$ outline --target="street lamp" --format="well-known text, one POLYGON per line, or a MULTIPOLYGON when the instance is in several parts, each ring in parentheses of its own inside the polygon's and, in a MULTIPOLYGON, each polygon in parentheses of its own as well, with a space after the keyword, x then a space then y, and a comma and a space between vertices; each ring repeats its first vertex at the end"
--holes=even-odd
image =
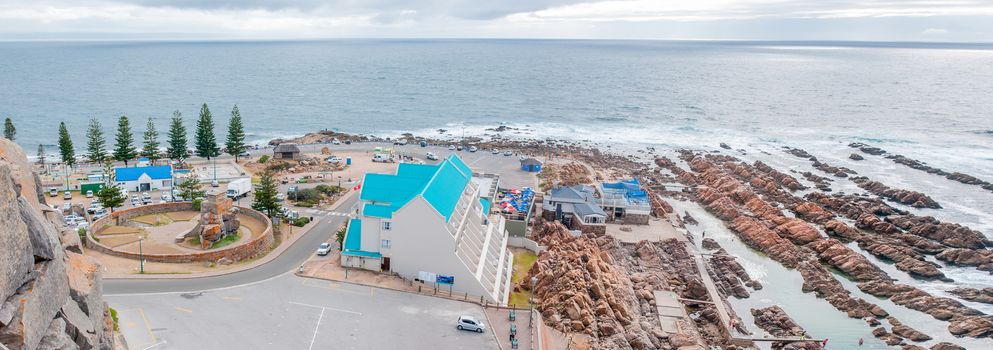
POLYGON ((140 236, 139 237, 139 253, 140 269, 140 273, 143 274, 144 272, 143 257, 142 242, 144 237, 140 236))

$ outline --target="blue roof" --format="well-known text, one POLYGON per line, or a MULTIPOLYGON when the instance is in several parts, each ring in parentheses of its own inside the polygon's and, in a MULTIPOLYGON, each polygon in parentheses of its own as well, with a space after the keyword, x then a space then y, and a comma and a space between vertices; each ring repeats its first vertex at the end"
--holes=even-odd
POLYGON ((400 209, 416 196, 421 195, 437 211, 448 221, 465 187, 471 179, 472 173, 469 167, 460 159, 453 155, 436 165, 431 165, 403 163, 398 166, 396 174, 366 174, 359 199, 367 202, 363 208, 364 215, 383 218, 391 218, 393 212, 400 209))
POLYGON ((138 180, 143 174, 147 174, 152 179, 170 179, 172 175, 171 166, 167 165, 163 165, 159 166, 136 167, 120 168, 115 168, 115 181, 121 182, 138 180))
POLYGON ((482 210, 484 215, 488 215, 489 213, 490 208, 492 204, 490 200, 480 197, 479 201, 484 209, 482 210))
POLYGON ((347 255, 366 257, 381 257, 381 254, 377 252, 361 251, 361 229, 362 223, 361 219, 350 219, 343 246, 342 254, 347 255))

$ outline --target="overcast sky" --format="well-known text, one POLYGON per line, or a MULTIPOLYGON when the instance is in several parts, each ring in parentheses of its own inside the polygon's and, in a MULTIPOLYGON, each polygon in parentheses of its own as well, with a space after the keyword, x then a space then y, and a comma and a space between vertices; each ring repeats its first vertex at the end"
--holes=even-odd
POLYGON ((501 38, 711 39, 758 40, 962 41, 966 42, 993 41, 993 0, 825 0, 809 1, 775 0, 426 0, 73 0, 0 0, 0 40, 65 39, 292 39, 356 37, 501 38))

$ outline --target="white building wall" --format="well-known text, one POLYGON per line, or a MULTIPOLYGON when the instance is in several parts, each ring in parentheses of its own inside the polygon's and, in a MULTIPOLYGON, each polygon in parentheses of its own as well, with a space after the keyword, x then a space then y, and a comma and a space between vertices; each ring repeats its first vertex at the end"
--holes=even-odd
POLYGON ((375 217, 362 217, 362 221, 361 250, 372 252, 380 252, 380 238, 382 231, 382 221, 387 219, 382 219, 375 217))
POLYGON ((392 271, 408 279, 415 279, 420 271, 432 272, 439 275, 455 276, 455 283, 451 288, 455 293, 464 292, 472 296, 486 296, 491 302, 495 301, 493 294, 476 279, 474 267, 472 270, 455 255, 455 242, 451 234, 445 228, 447 224, 442 217, 420 196, 409 202, 406 206, 393 214, 394 224, 391 234, 392 238, 392 248, 390 254, 392 271))

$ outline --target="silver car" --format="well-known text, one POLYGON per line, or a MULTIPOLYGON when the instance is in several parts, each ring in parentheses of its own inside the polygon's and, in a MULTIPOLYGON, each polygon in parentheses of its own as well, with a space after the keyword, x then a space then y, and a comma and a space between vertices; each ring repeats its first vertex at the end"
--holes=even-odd
POLYGON ((331 245, 332 244, 324 242, 326 243, 321 243, 317 251, 317 255, 324 256, 328 255, 330 253, 331 249, 331 245))
POLYGON ((470 316, 463 315, 459 317, 457 325, 457 329, 461 330, 465 330, 474 331, 480 333, 485 332, 485 323, 481 322, 470 316))

